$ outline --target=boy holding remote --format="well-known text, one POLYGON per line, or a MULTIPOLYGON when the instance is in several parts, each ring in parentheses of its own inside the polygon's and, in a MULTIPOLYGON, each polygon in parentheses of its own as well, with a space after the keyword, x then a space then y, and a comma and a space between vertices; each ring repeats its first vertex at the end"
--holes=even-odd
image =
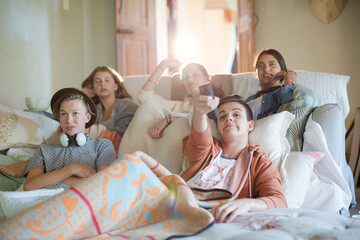
POLYGON ((31 190, 43 188, 57 188, 62 187, 66 189, 76 184, 86 178, 105 168, 114 161, 116 157, 114 147, 110 140, 104 139, 95 139, 85 136, 85 129, 91 127, 94 123, 96 119, 96 107, 92 100, 83 92, 74 88, 64 88, 55 93, 51 100, 51 106, 55 119, 59 120, 63 133, 60 138, 60 142, 53 144, 45 144, 39 147, 27 167, 25 174, 26 178, 23 186, 24 190, 31 190))
POLYGON ((275 167, 264 152, 260 152, 260 146, 253 146, 248 144, 248 135, 254 126, 252 119, 252 113, 249 107, 239 95, 233 95, 222 98, 219 103, 219 98, 210 96, 201 95, 194 99, 191 134, 183 139, 183 154, 189 158, 190 167, 181 174, 181 175, 191 188, 215 189, 213 188, 229 190, 234 196, 236 200, 219 205, 210 210, 214 216, 217 222, 231 222, 236 216, 247 212, 264 210, 274 208, 283 208, 287 207, 286 201, 281 184, 281 179, 279 174, 275 167), (222 140, 220 141, 212 137, 207 118, 207 114, 215 109, 219 105, 218 109, 219 114, 216 120, 217 128, 219 134, 222 140))

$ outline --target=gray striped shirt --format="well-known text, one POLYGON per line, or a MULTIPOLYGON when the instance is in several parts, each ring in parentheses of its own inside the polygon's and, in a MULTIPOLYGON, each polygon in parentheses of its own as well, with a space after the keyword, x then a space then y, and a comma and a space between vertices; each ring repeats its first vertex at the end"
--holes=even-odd
MULTIPOLYGON (((31 169, 36 168, 44 169, 45 173, 53 171, 64 167, 71 164, 78 163, 86 164, 90 166, 95 170, 101 165, 110 165, 116 158, 115 151, 113 145, 111 141, 107 139, 100 139, 102 138, 95 139, 88 137, 85 145, 80 147, 73 144, 71 144, 67 147, 63 147, 59 142, 51 145, 45 144, 40 146, 36 151, 32 159, 28 165, 25 172, 25 177, 31 169)), ((64 187, 65 189, 69 187, 67 184, 59 183, 46 188, 51 188, 64 187)))

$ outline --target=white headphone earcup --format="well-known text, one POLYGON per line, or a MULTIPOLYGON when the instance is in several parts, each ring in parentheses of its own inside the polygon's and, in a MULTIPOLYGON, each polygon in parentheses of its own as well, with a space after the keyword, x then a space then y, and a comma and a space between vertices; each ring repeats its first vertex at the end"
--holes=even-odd
POLYGON ((86 136, 82 133, 78 133, 76 136, 75 140, 78 147, 79 145, 80 147, 85 145, 86 141, 86 136))
POLYGON ((60 142, 63 147, 67 147, 69 144, 69 139, 68 137, 65 133, 61 135, 60 138, 60 142))

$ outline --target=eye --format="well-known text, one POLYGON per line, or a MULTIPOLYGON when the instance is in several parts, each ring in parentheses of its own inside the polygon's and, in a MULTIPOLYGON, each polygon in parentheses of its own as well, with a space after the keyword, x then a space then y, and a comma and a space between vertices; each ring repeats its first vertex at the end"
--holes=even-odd
POLYGON ((258 64, 257 68, 263 68, 264 66, 264 64, 258 64))
POLYGON ((75 112, 72 114, 76 116, 79 115, 81 114, 78 112, 75 112))
POLYGON ((236 118, 238 118, 242 116, 242 113, 240 112, 236 112, 232 115, 236 118))
POLYGON ((60 117, 62 117, 66 116, 66 113, 62 112, 60 113, 60 117))
POLYGON ((226 116, 224 115, 222 115, 218 117, 220 118, 218 119, 222 120, 226 118, 226 116))

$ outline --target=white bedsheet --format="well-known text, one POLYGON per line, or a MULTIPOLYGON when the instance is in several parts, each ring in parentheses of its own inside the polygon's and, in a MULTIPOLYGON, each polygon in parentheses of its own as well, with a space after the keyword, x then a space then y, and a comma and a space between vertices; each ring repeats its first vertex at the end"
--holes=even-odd
POLYGON ((314 171, 311 177, 308 193, 304 201, 303 208, 314 209, 336 213, 342 208, 348 208, 350 204, 352 196, 348 185, 342 175, 340 168, 336 163, 329 151, 327 146, 325 137, 319 124, 312 120, 312 114, 309 118, 304 133, 304 138, 303 151, 315 151, 322 152, 325 154, 322 160, 314 166, 314 171))
POLYGON ((189 240, 222 239, 233 239, 260 240, 269 239, 273 240, 314 239, 334 239, 343 240, 359 239, 360 233, 360 220, 350 218, 330 213, 306 209, 273 209, 265 211, 248 213, 235 219, 232 223, 219 224, 217 223, 195 236, 184 238, 189 240))

